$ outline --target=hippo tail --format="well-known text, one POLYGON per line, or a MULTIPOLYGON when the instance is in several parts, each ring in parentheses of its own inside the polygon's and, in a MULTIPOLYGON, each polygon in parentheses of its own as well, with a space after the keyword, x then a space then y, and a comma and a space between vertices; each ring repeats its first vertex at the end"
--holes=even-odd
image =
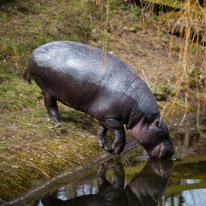
POLYGON ((31 81, 32 79, 30 74, 28 68, 27 68, 23 75, 23 77, 30 85, 31 83, 31 81))

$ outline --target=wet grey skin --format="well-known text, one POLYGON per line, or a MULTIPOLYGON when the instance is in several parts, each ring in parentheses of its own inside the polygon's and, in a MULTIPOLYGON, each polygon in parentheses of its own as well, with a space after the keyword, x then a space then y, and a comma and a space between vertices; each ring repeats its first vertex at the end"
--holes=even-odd
POLYGON ((132 135, 145 149, 151 158, 162 159, 173 157, 173 148, 167 127, 164 121, 160 116, 159 108, 155 99, 148 86, 136 73, 131 67, 119 59, 108 53, 104 53, 102 50, 91 46, 69 41, 56 41, 41 46, 32 52, 29 60, 28 67, 23 76, 30 84, 33 79, 41 89, 44 96, 45 105, 52 120, 56 122, 61 122, 61 118, 59 114, 57 102, 58 101, 65 105, 86 113, 97 119, 99 122, 98 132, 97 133, 99 145, 108 152, 117 154, 121 153, 125 145, 125 130, 123 125, 126 125, 126 129, 131 130, 132 135), (109 143, 105 135, 109 129, 115 136, 112 146, 109 143), (106 58, 106 64, 103 63, 106 58))

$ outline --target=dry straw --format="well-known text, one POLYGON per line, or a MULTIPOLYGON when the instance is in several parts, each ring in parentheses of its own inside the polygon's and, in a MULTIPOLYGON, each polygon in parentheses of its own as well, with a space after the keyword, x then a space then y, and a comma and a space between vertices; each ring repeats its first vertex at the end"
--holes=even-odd
MULTIPOLYGON (((170 41, 168 53, 168 57, 172 64, 172 68, 174 72, 176 81, 175 81, 173 86, 175 92, 169 96, 168 101, 163 105, 162 114, 169 116, 177 116, 182 117, 179 123, 181 126, 190 114, 197 113, 197 127, 199 127, 199 117, 201 113, 205 113, 206 103, 206 57, 205 53, 206 37, 205 33, 206 23, 206 4, 203 0, 202 5, 200 0, 177 0, 173 1, 165 0, 145 0, 147 1, 139 0, 125 0, 119 1, 115 0, 117 5, 125 3, 136 8, 136 2, 139 2, 143 12, 142 21, 144 24, 144 17, 150 16, 154 10, 155 6, 159 5, 160 9, 159 14, 159 21, 154 21, 154 24, 160 25, 161 29, 166 26, 170 34, 170 41), (179 52, 178 61, 174 59, 172 54, 174 39, 176 35, 182 38, 182 40, 179 46, 179 52), (173 8, 166 12, 163 10, 166 8, 173 8), (191 87, 191 82, 193 82, 193 87, 191 87), (166 23, 163 26, 162 22, 166 23)), ((103 51, 102 58, 103 65, 106 67, 106 57, 105 53, 107 52, 108 37, 109 13, 111 0, 94 0, 100 12, 102 12, 102 29, 103 33, 102 35, 103 43, 102 47, 103 51)))

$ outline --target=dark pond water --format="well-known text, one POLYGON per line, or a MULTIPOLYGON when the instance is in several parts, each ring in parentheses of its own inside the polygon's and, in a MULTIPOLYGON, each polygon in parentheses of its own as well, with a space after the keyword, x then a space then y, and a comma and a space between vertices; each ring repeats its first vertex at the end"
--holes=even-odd
POLYGON ((170 130, 173 137, 173 142, 175 149, 175 159, 161 161, 149 160, 141 147, 136 148, 119 157, 109 161, 102 165, 96 170, 84 176, 76 181, 72 182, 50 192, 39 200, 29 204, 28 206, 114 206, 173 206, 206 206, 206 136, 204 128, 200 133, 192 128, 188 129, 182 128, 175 128, 170 130))

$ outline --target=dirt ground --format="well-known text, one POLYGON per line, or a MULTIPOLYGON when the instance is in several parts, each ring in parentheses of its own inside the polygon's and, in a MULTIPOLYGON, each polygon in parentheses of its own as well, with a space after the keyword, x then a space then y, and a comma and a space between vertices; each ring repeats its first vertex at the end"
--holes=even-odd
MULTIPOLYGON (((171 36, 161 23, 152 16, 147 17, 138 10, 133 10, 118 5, 111 7, 108 14, 105 7, 100 6, 91 1, 78 1, 55 0, 49 1, 39 0, 26 2, 22 1, 15 1, 5 5, 1 5, 0 32, 1 37, 0 50, 0 126, 0 198, 8 200, 21 194, 34 186, 39 182, 50 178, 66 170, 72 170, 80 165, 91 164, 93 158, 98 157, 103 154, 97 143, 96 135, 97 123, 87 115, 60 105, 61 114, 65 123, 61 125, 56 125, 49 120, 43 101, 41 92, 35 84, 28 85, 21 77, 27 66, 27 62, 32 50, 45 43, 57 40, 71 40, 86 43, 101 48, 107 45, 106 51, 118 57, 130 65, 146 82, 159 100, 159 104, 164 116, 169 123, 179 120, 185 110, 185 92, 184 75, 180 69, 183 64, 182 59, 185 44, 185 40, 175 36, 171 36), (178 76, 184 77, 182 83, 175 83, 178 76)), ((188 72, 192 72, 196 68, 201 67, 204 57, 202 47, 194 45, 187 58, 188 72)), ((197 105, 196 90, 191 88, 189 97, 190 103, 187 110, 189 114, 196 111, 197 105)))

